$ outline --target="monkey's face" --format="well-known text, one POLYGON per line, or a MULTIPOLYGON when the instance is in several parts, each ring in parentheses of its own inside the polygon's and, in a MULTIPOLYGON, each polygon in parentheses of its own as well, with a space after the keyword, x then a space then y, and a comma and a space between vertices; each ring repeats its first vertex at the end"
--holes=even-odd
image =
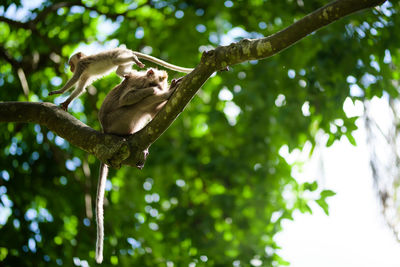
POLYGON ((123 82, 124 86, 130 87, 134 87, 138 89, 150 87, 157 87, 162 90, 168 89, 168 75, 166 71, 151 68, 144 71, 133 71, 129 74, 125 75, 125 79, 123 82))
POLYGON ((69 59, 68 65, 69 63, 70 67, 71 72, 74 72, 77 64, 81 58, 85 56, 82 52, 79 52, 75 54, 69 59))
POLYGON ((154 69, 151 68, 146 71, 146 81, 149 86, 155 86, 159 87, 160 90, 167 88, 168 84, 168 75, 166 71, 155 69, 154 69))

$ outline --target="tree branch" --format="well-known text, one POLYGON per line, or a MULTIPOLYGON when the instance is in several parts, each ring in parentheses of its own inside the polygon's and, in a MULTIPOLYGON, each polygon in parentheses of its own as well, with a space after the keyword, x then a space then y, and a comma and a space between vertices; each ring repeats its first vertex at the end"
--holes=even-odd
POLYGON ((190 101, 200 88, 215 71, 222 70, 229 66, 250 60, 267 58, 287 48, 311 33, 343 17, 360 10, 373 7, 386 1, 384 0, 337 0, 317 10, 283 30, 273 35, 263 38, 250 40, 245 39, 227 46, 221 46, 215 49, 204 53, 198 66, 182 80, 177 89, 166 105, 159 113, 145 128, 126 139, 121 137, 101 133, 94 130, 54 105, 49 103, 38 103, 16 102, 0 103, 0 122, 29 122, 38 123, 45 126, 74 145, 94 155, 112 167, 118 167, 122 164, 137 166, 146 159, 147 148, 160 137, 163 132, 167 129, 190 101))
POLYGON ((13 20, 6 17, 0 16, 0 22, 4 22, 16 28, 22 28, 27 30, 31 30, 32 28, 30 27, 32 26, 27 23, 25 23, 18 21, 13 20))
POLYGON ((20 67, 20 62, 14 59, 8 52, 4 47, 3 45, 0 45, 0 57, 3 58, 12 65, 12 67, 16 69, 20 67))
POLYGON ((264 38, 254 39, 245 39, 227 46, 221 46, 207 52, 204 51, 200 64, 189 74, 184 78, 174 94, 170 99, 166 105, 152 121, 143 129, 129 138, 130 143, 143 148, 150 145, 161 136, 161 135, 184 109, 200 88, 215 71, 222 70, 229 66, 251 60, 267 58, 282 51, 313 32, 335 21, 352 13, 381 4, 387 0, 338 0, 332 2, 317 10, 311 13, 295 23, 275 34, 264 38))
POLYGON ((66 7, 70 7, 76 5, 80 5, 82 1, 78 0, 74 0, 76 1, 68 1, 56 3, 45 8, 40 12, 37 14, 36 18, 32 20, 32 23, 35 24, 42 20, 49 14, 56 11, 61 8, 66 7))
POLYGON ((381 4, 387 0, 336 0, 313 12, 286 28, 273 35, 263 38, 250 40, 244 39, 237 43, 234 43, 228 46, 221 46, 211 52, 213 59, 209 62, 218 70, 222 69, 228 66, 240 63, 245 61, 259 59, 264 59, 284 50, 313 32, 320 29, 329 24, 352 13, 381 4))
POLYGON ((61 137, 67 140, 73 145, 78 147, 83 150, 93 154, 101 160, 111 166, 118 168, 122 162, 134 149, 129 148, 125 138, 113 135, 101 133, 91 128, 57 106, 51 103, 25 102, 5 102, 0 104, 0 122, 21 122, 36 123, 45 126, 52 131, 61 137))
POLYGON ((29 88, 25 73, 25 72, 21 63, 14 59, 2 45, 0 45, 0 57, 3 58, 12 65, 14 71, 16 72, 19 79, 26 99, 28 100, 29 94, 29 88))

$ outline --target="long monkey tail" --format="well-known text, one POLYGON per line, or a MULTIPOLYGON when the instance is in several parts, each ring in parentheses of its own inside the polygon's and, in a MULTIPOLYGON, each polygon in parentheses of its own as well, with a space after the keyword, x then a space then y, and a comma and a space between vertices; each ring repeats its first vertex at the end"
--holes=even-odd
POLYGON ((162 60, 152 56, 135 51, 132 52, 139 58, 144 59, 146 60, 162 66, 169 69, 180 72, 185 73, 189 73, 193 71, 193 68, 186 68, 174 65, 162 60))
POLYGON ((102 263, 103 259, 103 254, 104 232, 104 213, 103 208, 106 182, 109 169, 108 166, 103 163, 101 163, 100 167, 98 183, 97 189, 96 208, 97 235, 96 246, 96 252, 95 259, 98 264, 102 263))

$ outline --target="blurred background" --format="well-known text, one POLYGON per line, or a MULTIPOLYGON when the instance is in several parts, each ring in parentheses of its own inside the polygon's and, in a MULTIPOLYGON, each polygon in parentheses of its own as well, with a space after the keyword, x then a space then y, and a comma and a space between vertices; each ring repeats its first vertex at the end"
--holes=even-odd
MULTIPOLYGON (((150 149, 150 154, 143 171, 126 167, 111 171, 106 189, 104 266, 280 266, 290 264, 296 266, 399 266, 399 181, 399 101, 400 21, 398 1, 386 1, 382 6, 349 16, 312 34, 290 48, 268 59, 232 66, 229 71, 214 74, 200 90, 176 121, 150 149)), ((67 63, 69 56, 78 51, 91 54, 122 45, 184 67, 195 67, 204 51, 245 38, 258 38, 275 33, 329 2, 320 0, 184 1, 179 0, 125 1, 104 0, 94 1, 2 0, 0 6, 0 101, 46 101, 60 104, 68 95, 47 97, 49 92, 59 88, 71 75, 67 63)), ((5 123, 0 125, 0 266, 94 266, 95 220, 93 216, 99 161, 40 125, 5 123)), ((70 104, 70 113, 94 129, 100 130, 97 114, 104 97, 121 80, 114 73, 89 86, 87 93, 70 104)), ((169 71, 170 79, 182 75, 169 71)))

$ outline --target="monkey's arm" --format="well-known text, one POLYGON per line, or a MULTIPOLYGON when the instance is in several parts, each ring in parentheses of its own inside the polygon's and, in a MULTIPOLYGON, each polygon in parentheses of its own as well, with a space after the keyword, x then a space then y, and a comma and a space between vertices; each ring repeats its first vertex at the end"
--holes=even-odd
POLYGON ((67 82, 61 89, 54 91, 50 92, 49 95, 60 94, 64 93, 66 91, 72 87, 79 79, 83 72, 84 68, 83 64, 80 62, 78 62, 76 70, 73 75, 71 79, 67 81, 67 82))
POLYGON ((88 84, 88 81, 89 77, 83 75, 80 80, 78 84, 78 85, 65 102, 64 102, 60 105, 63 110, 67 111, 68 107, 71 101, 80 95, 81 95, 85 88, 88 84))
POLYGON ((122 94, 121 95, 119 99, 119 106, 121 107, 135 104, 141 101, 145 98, 156 94, 160 90, 156 87, 147 87, 149 88, 138 89, 132 88, 134 89, 129 90, 122 94))

